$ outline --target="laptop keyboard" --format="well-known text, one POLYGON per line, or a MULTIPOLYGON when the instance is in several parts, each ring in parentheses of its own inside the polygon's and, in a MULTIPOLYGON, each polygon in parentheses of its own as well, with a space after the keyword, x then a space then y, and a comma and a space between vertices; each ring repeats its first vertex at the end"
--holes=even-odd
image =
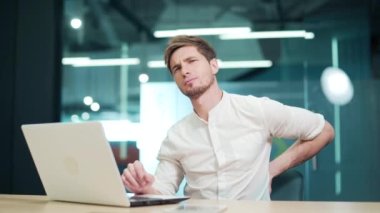
POLYGON ((157 200, 161 200, 161 198, 144 197, 142 196, 132 196, 134 197, 130 197, 130 201, 144 201, 157 200))

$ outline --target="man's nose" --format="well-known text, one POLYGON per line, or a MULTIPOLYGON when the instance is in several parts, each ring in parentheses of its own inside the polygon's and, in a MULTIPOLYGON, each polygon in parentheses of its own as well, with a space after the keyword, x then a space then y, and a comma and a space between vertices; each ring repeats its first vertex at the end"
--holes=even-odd
POLYGON ((189 68, 186 64, 182 64, 181 68, 182 66, 181 73, 184 75, 186 75, 190 73, 190 69, 189 68))

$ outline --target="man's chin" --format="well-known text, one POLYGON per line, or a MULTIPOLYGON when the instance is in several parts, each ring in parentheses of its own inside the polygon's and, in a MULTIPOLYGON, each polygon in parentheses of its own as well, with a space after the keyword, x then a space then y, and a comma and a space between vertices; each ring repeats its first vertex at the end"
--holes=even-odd
POLYGON ((183 94, 188 97, 192 99, 195 99, 200 97, 204 92, 205 91, 197 90, 189 90, 185 91, 182 91, 183 94))
POLYGON ((191 99, 196 99, 203 95, 211 86, 211 84, 209 84, 205 86, 193 87, 186 89, 181 89, 181 91, 183 94, 191 99))

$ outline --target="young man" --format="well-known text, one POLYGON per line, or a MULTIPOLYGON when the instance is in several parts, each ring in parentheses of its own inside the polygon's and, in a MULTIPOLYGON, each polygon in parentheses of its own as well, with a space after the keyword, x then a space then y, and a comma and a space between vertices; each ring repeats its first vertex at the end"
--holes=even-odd
POLYGON ((188 36, 177 36, 170 41, 165 52, 165 62, 181 92, 191 100, 194 112, 179 121, 169 130, 166 138, 162 144, 158 155, 159 163, 155 176, 146 172, 139 161, 129 164, 122 174, 123 183, 130 191, 140 194, 175 194, 183 178, 186 178, 185 194, 195 198, 216 199, 237 199, 270 200, 271 182, 274 177, 289 169, 309 159, 316 154, 334 138, 334 131, 330 124, 321 115, 299 108, 287 106, 267 98, 230 94, 220 89, 217 82, 218 65, 215 52, 211 46, 204 40, 198 37, 188 36), (296 139, 295 143, 275 160, 269 162, 270 158, 271 142, 273 137, 296 139))

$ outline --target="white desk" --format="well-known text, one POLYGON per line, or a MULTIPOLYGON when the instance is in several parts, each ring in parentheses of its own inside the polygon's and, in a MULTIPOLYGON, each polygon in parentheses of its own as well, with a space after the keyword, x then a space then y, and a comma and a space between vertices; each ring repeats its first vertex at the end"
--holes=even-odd
MULTIPOLYGON (((184 202, 182 202, 188 205, 222 205, 227 206, 226 212, 231 212, 242 213, 246 212, 263 213, 289 212, 296 213, 318 212, 328 213, 380 213, 380 202, 301 202, 279 201, 261 201, 257 202, 249 201, 229 201, 201 200, 191 199, 184 202)), ((49 212, 54 213, 117 213, 153 212, 151 213, 164 212, 173 209, 182 204, 143 207, 127 208, 106 206, 72 203, 66 202, 48 201, 46 196, 18 195, 0 195, 0 213, 19 213, 23 212, 34 213, 45 213, 49 212)))

